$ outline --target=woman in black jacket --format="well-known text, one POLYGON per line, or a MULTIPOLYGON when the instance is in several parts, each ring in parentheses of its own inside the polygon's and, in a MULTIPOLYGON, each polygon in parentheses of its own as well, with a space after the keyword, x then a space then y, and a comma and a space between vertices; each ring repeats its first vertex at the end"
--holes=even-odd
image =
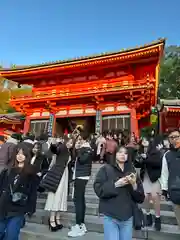
POLYGON ((31 215, 35 212, 37 196, 36 175, 33 169, 29 163, 31 155, 30 151, 24 143, 19 143, 16 147, 14 154, 13 159, 12 159, 14 163, 12 168, 8 170, 6 169, 1 172, 0 177, 0 239, 7 240, 18 240, 21 227, 22 227, 24 220, 26 214, 31 215))
POLYGON ((142 141, 137 157, 135 164, 136 167, 140 167, 141 168, 140 172, 141 178, 143 182, 143 186, 145 191, 146 199, 146 212, 147 226, 152 226, 153 224, 153 218, 150 211, 151 211, 151 202, 153 201, 155 213, 155 224, 154 226, 157 231, 161 230, 160 206, 160 198, 161 190, 160 179, 162 166, 163 148, 162 141, 160 137, 156 137, 151 141, 149 142, 146 138, 142 139, 142 141))
POLYGON ((49 166, 49 162, 47 158, 42 152, 42 144, 40 142, 36 142, 33 147, 32 152, 32 157, 30 162, 32 166, 33 165, 38 177, 41 178, 47 173, 49 166))
POLYGON ((60 221, 61 213, 67 211, 67 207, 68 185, 68 162, 70 161, 70 157, 69 148, 72 147, 72 141, 68 139, 66 139, 65 143, 59 143, 56 145, 52 145, 51 148, 52 151, 55 155, 55 159, 52 163, 49 170, 42 180, 40 186, 44 188, 48 191, 48 194, 45 206, 45 210, 50 212, 49 225, 49 229, 54 232, 63 228, 63 226, 60 221))
POLYGON ((123 240, 132 240, 133 222, 133 212, 134 202, 138 203, 142 203, 144 200, 144 193, 143 188, 141 183, 136 176, 135 170, 130 160, 128 160, 128 155, 126 147, 120 147, 116 154, 116 161, 115 165, 106 165, 101 168, 98 173, 95 180, 94 185, 95 194, 96 193, 100 200, 99 206, 99 210, 104 216, 104 236, 105 240, 112 240, 116 239, 123 240))

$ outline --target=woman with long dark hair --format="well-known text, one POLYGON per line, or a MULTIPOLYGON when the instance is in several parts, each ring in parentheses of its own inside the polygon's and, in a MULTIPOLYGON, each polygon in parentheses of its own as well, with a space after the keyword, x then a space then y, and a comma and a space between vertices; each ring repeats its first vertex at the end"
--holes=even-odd
POLYGON ((48 159, 47 158, 42 152, 42 144, 40 142, 36 142, 33 146, 32 151, 32 157, 30 163, 32 165, 33 165, 36 171, 38 177, 41 178, 42 178, 44 174, 48 171, 49 165, 48 159))
POLYGON ((99 207, 100 213, 104 215, 104 240, 132 240, 133 224, 133 209, 135 203, 142 203, 144 200, 144 193, 142 185, 136 173, 131 161, 128 158, 128 150, 124 147, 120 147, 117 152, 115 157, 116 161, 113 165, 107 164, 100 169, 96 177, 94 184, 94 189, 96 193, 100 200, 99 207))
POLYGON ((63 212, 67 211, 67 207, 68 185, 68 164, 70 160, 70 155, 69 150, 72 146, 72 141, 68 139, 63 143, 58 143, 58 145, 52 145, 51 148, 52 152, 56 155, 56 158, 53 164, 52 163, 49 170, 42 180, 40 186, 44 188, 48 191, 48 194, 45 206, 45 210, 50 212, 49 223, 49 227, 50 231, 54 232, 63 228, 63 226, 61 223, 61 212, 63 212))
POLYGON ((154 226, 157 231, 161 230, 160 206, 161 194, 161 189, 160 180, 162 165, 162 159, 164 151, 163 149, 162 140, 160 137, 157 137, 148 141, 148 139, 144 138, 142 139, 139 151, 138 152, 137 158, 135 162, 135 166, 141 168, 140 173, 146 197, 145 205, 146 211, 147 226, 152 226, 153 224, 153 219, 154 221, 154 226), (151 207, 153 201, 153 204, 155 213, 155 217, 154 220, 151 211, 151 207))
POLYGON ((19 143, 16 147, 14 153, 12 161, 13 161, 13 165, 9 170, 5 169, 1 172, 0 177, 0 239, 7 240, 18 240, 21 227, 22 227, 26 213, 30 216, 35 212, 37 195, 36 175, 33 168, 29 163, 30 163, 31 154, 25 143, 19 143))

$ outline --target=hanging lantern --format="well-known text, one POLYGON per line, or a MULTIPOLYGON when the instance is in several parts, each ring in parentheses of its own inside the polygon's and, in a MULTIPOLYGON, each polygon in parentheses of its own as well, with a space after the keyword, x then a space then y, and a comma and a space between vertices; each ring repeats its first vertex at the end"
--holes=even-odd
POLYGON ((158 118, 157 114, 151 114, 150 116, 150 120, 151 124, 153 124, 157 123, 158 118))

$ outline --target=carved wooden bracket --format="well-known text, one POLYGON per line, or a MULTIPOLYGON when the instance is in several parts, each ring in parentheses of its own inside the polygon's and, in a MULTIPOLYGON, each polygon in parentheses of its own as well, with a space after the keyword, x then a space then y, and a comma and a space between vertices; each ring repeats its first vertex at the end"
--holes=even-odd
POLYGON ((95 95, 92 100, 94 103, 95 101, 95 108, 98 110, 102 110, 103 108, 102 104, 104 100, 104 97, 96 95, 95 95))
POLYGON ((51 113, 55 113, 54 114, 58 111, 56 104, 56 102, 54 102, 46 101, 44 108, 46 110, 51 113))
POLYGON ((29 107, 31 106, 28 104, 23 104, 19 103, 21 104, 12 104, 12 105, 17 111, 22 113, 23 115, 27 115, 28 116, 33 114, 33 109, 29 107))

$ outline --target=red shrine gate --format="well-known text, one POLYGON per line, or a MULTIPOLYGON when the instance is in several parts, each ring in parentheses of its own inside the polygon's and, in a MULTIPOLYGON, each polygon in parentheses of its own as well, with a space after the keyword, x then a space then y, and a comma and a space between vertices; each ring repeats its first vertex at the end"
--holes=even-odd
POLYGON ((97 131, 126 128, 138 135, 140 128, 150 123, 151 106, 156 106, 160 59, 163 53, 165 41, 166 40, 162 39, 147 45, 131 49, 123 50, 119 52, 107 53, 94 56, 84 57, 66 61, 62 61, 32 66, 21 67, 14 69, 4 69, 0 72, 2 77, 16 82, 20 84, 28 84, 33 86, 33 91, 31 95, 18 98, 11 99, 11 104, 18 111, 26 115, 26 119, 24 127, 24 132, 31 131, 38 133, 41 131, 47 131, 52 135, 63 132, 65 123, 74 124, 83 124, 90 128, 90 131, 97 131))

